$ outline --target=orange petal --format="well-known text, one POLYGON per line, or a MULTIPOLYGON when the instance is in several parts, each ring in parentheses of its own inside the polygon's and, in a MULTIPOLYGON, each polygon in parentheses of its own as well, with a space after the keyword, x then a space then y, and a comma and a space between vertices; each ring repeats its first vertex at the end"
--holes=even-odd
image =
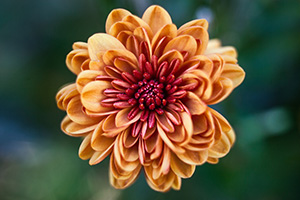
POLYGON ((195 165, 193 165, 187 164, 181 161, 176 155, 172 153, 171 157, 171 161, 170 164, 172 169, 176 175, 182 178, 190 178, 193 174, 195 170, 195 165))
MULTIPOLYGON (((163 142, 160 136, 158 136, 157 139, 157 141, 154 152, 152 154, 151 152, 150 159, 152 160, 156 159, 162 154, 163 146, 163 142)), ((156 132, 152 135, 158 135, 158 132, 156 132)))
POLYGON ((133 73, 131 72, 135 69, 139 69, 137 67, 137 65, 136 65, 133 63, 132 63, 129 61, 123 58, 116 58, 114 61, 114 66, 121 71, 124 72, 133 73))
POLYGON ((87 51, 88 47, 88 46, 86 42, 74 42, 72 46, 73 49, 86 49, 87 51))
POLYGON ((179 28, 178 31, 179 32, 180 32, 184 29, 188 27, 197 26, 203 27, 206 31, 208 28, 208 24, 207 20, 203 19, 197 19, 186 23, 179 28))
POLYGON ((214 83, 213 85, 213 89, 211 97, 208 100, 204 99, 205 103, 209 105, 216 104, 220 102, 226 98, 232 92, 233 88, 233 84, 231 80, 227 78, 223 77, 220 77, 219 81, 214 83))
POLYGON ((215 49, 216 48, 221 47, 221 41, 218 39, 212 39, 210 40, 209 41, 207 46, 207 50, 215 49))
POLYGON ((232 80, 233 86, 234 88, 241 84, 243 81, 245 77, 245 73, 244 71, 239 65, 235 64, 225 64, 224 69, 223 67, 223 71, 221 75, 222 76, 223 76, 232 80))
POLYGON ((175 176, 174 181, 172 185, 172 188, 175 190, 180 190, 181 186, 181 178, 179 176, 175 176))
POLYGON ((125 148, 129 148, 136 144, 136 143, 139 138, 140 137, 133 137, 131 133, 131 129, 129 128, 128 127, 125 131, 124 129, 123 144, 125 148))
POLYGON ((103 136, 103 132, 102 128, 104 120, 102 120, 98 125, 94 131, 91 140, 91 147, 96 151, 102 152, 106 150, 107 148, 111 146, 112 142, 113 144, 115 140, 115 138, 111 138, 103 136))
POLYGON ((118 34, 122 31, 130 31, 132 32, 136 27, 135 25, 129 22, 120 21, 115 23, 114 23, 109 30, 109 34, 115 37, 117 37, 118 34))
POLYGON ((218 158, 224 157, 229 151, 231 146, 230 142, 227 136, 223 133, 221 135, 221 139, 209 149, 208 153, 209 157, 218 158))
POLYGON ((237 58, 237 52, 235 48, 231 46, 224 46, 226 47, 212 48, 206 49, 205 53, 206 55, 211 54, 216 54, 227 55, 232 57, 237 58))
POLYGON ((105 159, 112 151, 114 144, 113 142, 108 148, 103 151, 96 151, 90 159, 89 162, 90 165, 95 165, 99 163, 105 159))
POLYGON ((137 144, 129 148, 126 148, 123 144, 123 140, 125 139, 123 139, 126 135, 124 134, 127 134, 123 131, 121 134, 119 141, 118 139, 118 144, 119 150, 123 159, 128 162, 132 162, 138 160, 138 147, 137 149, 138 145, 137 144))
POLYGON ((90 117, 84 112, 83 111, 83 107, 81 103, 80 96, 76 96, 76 97, 71 99, 67 107, 67 113, 70 119, 76 123, 83 125, 89 125, 94 124, 100 121, 101 117, 90 117))
POLYGON ((148 139, 144 140, 145 146, 145 150, 149 153, 153 152, 158 142, 159 137, 158 136, 157 131, 156 134, 152 134, 148 139))
POLYGON ((178 36, 171 40, 166 46, 163 53, 165 53, 171 50, 176 50, 180 52, 188 52, 189 57, 193 56, 196 52, 197 48, 197 44, 195 39, 191 36, 187 35, 180 35, 182 36, 178 36))
POLYGON ((150 39, 154 36, 153 35, 151 28, 149 26, 145 21, 138 17, 134 15, 130 15, 126 16, 123 20, 123 21, 132 23, 133 24, 137 27, 141 27, 146 30, 147 35, 150 39))
POLYGON ((168 136, 173 142, 180 143, 184 141, 185 138, 186 140, 186 136, 185 129, 182 125, 178 126, 175 126, 175 131, 173 133, 169 133, 168 136))
POLYGON ((99 33, 92 35, 88 40, 88 49, 91 60, 95 60, 95 61, 99 60, 98 55, 98 53, 109 50, 125 49, 125 48, 121 42, 119 40, 112 36, 104 33, 99 33))
POLYGON ((183 100, 182 98, 182 101, 184 104, 189 110, 192 116, 193 115, 199 115, 206 111, 207 106, 206 105, 195 93, 191 92, 188 91, 187 94, 183 100))
POLYGON ((101 75, 105 75, 106 74, 102 71, 86 70, 84 71, 78 75, 76 82, 77 90, 80 92, 82 92, 83 87, 90 82, 95 80, 96 77, 101 75))
POLYGON ((183 57, 181 53, 179 51, 175 50, 171 50, 167 52, 160 57, 158 61, 158 65, 160 65, 162 62, 167 61, 169 63, 174 59, 178 59, 182 62, 181 63, 183 62, 183 57))
POLYGON ((110 111, 114 108, 108 107, 104 107, 101 105, 101 101, 106 98, 107 98, 103 93, 104 90, 112 87, 110 82, 108 81, 101 80, 99 81, 94 81, 89 83, 82 89, 81 98, 82 103, 84 107, 91 111, 95 112, 99 112, 103 113, 104 112, 110 111))
POLYGON ((66 64, 70 71, 74 73, 75 74, 79 74, 81 71, 81 67, 85 61, 89 59, 89 55, 87 49, 75 49, 68 54, 66 58, 66 64))
POLYGON ((128 127, 124 126, 125 127, 116 127, 115 118, 116 120, 116 114, 117 113, 109 115, 105 120, 104 120, 102 128, 105 133, 104 132, 103 136, 110 137, 114 137, 119 134, 128 127))
POLYGON ((216 164, 220 161, 219 160, 218 158, 208 157, 207 162, 211 164, 216 164))
POLYGON ((180 154, 176 153, 176 154, 180 160, 181 159, 184 162, 191 165, 201 165, 206 162, 208 156, 208 152, 207 150, 199 151, 194 151, 186 150, 186 152, 182 154, 180 154))
POLYGON ((179 33, 178 31, 178 35, 189 35, 196 39, 196 40, 200 42, 197 48, 197 53, 195 54, 203 54, 207 47, 208 41, 209 41, 209 37, 208 33, 206 29, 200 26, 191 26, 193 27, 189 27, 182 29, 179 33))
POLYGON ((129 120, 128 117, 128 113, 133 109, 131 108, 126 108, 121 110, 117 113, 116 117, 115 122, 116 127, 121 127, 128 126, 133 123, 140 119, 141 112, 138 113, 133 119, 129 120))
POLYGON ((138 62, 135 55, 129 51, 125 49, 121 49, 117 50, 108 50, 103 56, 103 60, 106 65, 108 65, 112 66, 114 64, 114 60, 117 58, 121 58, 126 60, 131 63, 132 63, 136 66, 138 66, 138 62))
POLYGON ((111 169, 110 168, 109 177, 110 183, 114 188, 119 189, 123 189, 130 186, 131 185, 135 182, 138 177, 139 173, 140 173, 141 165, 137 168, 137 169, 133 171, 131 175, 127 178, 123 179, 118 179, 114 177, 111 171, 111 169))
POLYGON ((76 88, 76 86, 73 82, 73 84, 65 85, 67 86, 62 87, 56 95, 56 100, 58 108, 62 110, 66 110, 68 104, 71 99, 79 95, 79 94, 76 88))
POLYGON ((96 128, 97 124, 93 125, 81 125, 74 122, 67 116, 62 120, 61 125, 61 127, 62 131, 68 135, 75 137, 79 137, 87 135, 88 133, 92 131, 96 128))
POLYGON ((193 124, 191 116, 187 113, 185 112, 181 112, 179 113, 181 117, 182 123, 186 131, 188 137, 187 138, 186 142, 188 142, 191 137, 193 133, 193 124))
POLYGON ((179 153, 184 153, 184 149, 175 144, 171 141, 170 140, 163 129, 161 127, 158 123, 157 126, 157 130, 159 134, 159 135, 161 138, 170 149, 172 149, 172 151, 179 153))
POLYGON ((87 160, 87 159, 91 158, 91 157, 94 153, 95 152, 91 147, 91 146, 90 142, 92 133, 88 135, 87 135, 82 142, 79 148, 79 152, 78 153, 79 157, 83 160, 87 160))
POLYGON ((112 25, 116 23, 117 22, 121 21, 127 16, 132 14, 128 11, 124 9, 115 9, 113 10, 112 10, 108 16, 106 21, 106 25, 105 30, 106 28, 106 33, 108 33, 112 25))
POLYGON ((165 114, 165 113, 161 115, 155 114, 155 116, 157 121, 164 130, 164 131, 168 132, 172 132, 170 133, 174 132, 174 127, 173 123, 169 120, 165 114))
POLYGON ((168 24, 164 26, 163 26, 154 36, 151 43, 152 49, 155 50, 159 42, 163 37, 167 36, 168 38, 168 40, 170 40, 176 37, 177 35, 177 28, 175 24, 168 24))
POLYGON ((154 34, 165 25, 168 24, 172 24, 172 20, 170 16, 167 11, 163 8, 159 6, 154 5, 149 7, 148 7, 146 11, 144 13, 142 19, 149 25, 153 32, 153 34, 154 34))

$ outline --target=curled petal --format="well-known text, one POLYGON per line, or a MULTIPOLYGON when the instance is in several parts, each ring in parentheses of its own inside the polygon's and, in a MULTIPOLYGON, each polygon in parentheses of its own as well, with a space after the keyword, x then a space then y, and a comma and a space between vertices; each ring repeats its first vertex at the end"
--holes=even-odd
POLYGON ((154 36, 151 42, 152 49, 155 50, 159 42, 163 37, 167 37, 168 39, 168 41, 176 37, 177 35, 177 28, 175 24, 167 24, 161 28, 154 36))
POLYGON ((76 86, 74 83, 63 87, 59 91, 56 96, 56 100, 58 108, 62 110, 66 110, 69 102, 70 102, 71 99, 79 95, 79 94, 76 88, 76 86))
POLYGON ((165 25, 168 24, 172 24, 172 20, 170 16, 167 11, 163 8, 159 6, 153 5, 155 6, 150 6, 144 13, 142 17, 143 20, 149 25, 152 30, 153 34, 154 34, 159 30, 165 25))
POLYGON ((128 127, 127 126, 119 127, 116 126, 116 121, 115 123, 116 118, 116 114, 112 114, 110 115, 104 120, 102 128, 105 133, 104 132, 103 136, 110 137, 114 137, 119 134, 124 130, 128 127))
POLYGON ((121 21, 127 16, 132 14, 128 11, 124 9, 115 9, 111 11, 107 18, 106 23, 105 30, 106 28, 106 33, 108 33, 111 27, 111 26, 117 22, 121 21))
POLYGON ((153 36, 153 34, 151 29, 147 23, 145 21, 138 17, 133 15, 130 15, 126 16, 123 20, 123 21, 132 23, 133 24, 137 27, 141 27, 146 30, 147 36, 148 37, 151 39, 153 36))
POLYGON ((206 109, 207 106, 206 105, 199 97, 192 92, 190 92, 188 91, 186 96, 182 101, 184 104, 189 110, 192 115, 199 115, 203 113, 206 109))
POLYGON ((184 162, 190 165, 201 165, 206 162, 208 155, 208 150, 198 151, 194 151, 186 150, 185 153, 182 154, 176 153, 177 157, 184 162))
POLYGON ((61 123, 61 127, 62 131, 68 135, 75 137, 79 137, 87 135, 87 134, 95 129, 97 125, 81 125, 72 121, 67 115, 62 121, 61 123))
POLYGON ((94 124, 100 121, 101 117, 90 117, 83 111, 83 107, 80 100, 80 96, 76 96, 76 97, 71 99, 67 107, 67 113, 71 120, 79 124, 85 125, 89 125, 94 124))
POLYGON ((169 51, 164 54, 159 58, 158 63, 159 65, 163 62, 165 61, 169 63, 174 59, 176 59, 180 60, 181 64, 183 61, 183 57, 181 53, 179 51, 175 50, 171 50, 169 51))
POLYGON ((197 45, 196 41, 192 36, 186 35, 180 35, 182 36, 178 36, 171 40, 166 46, 163 53, 165 53, 171 50, 176 50, 180 52, 188 52, 189 57, 194 55, 195 54, 197 49, 197 45))
POLYGON ((114 64, 114 60, 117 58, 122 58, 129 62, 135 64, 133 65, 138 66, 138 63, 135 55, 129 51, 125 49, 120 49, 118 50, 108 50, 103 56, 103 60, 106 65, 108 65, 112 66, 114 64))
POLYGON ((133 123, 137 121, 140 117, 141 116, 141 112, 140 112, 132 119, 128 119, 128 116, 129 112, 133 109, 131 108, 127 108, 123 109, 117 113, 116 117, 115 122, 116 127, 121 127, 128 126, 133 123))
POLYGON ((203 99, 206 104, 210 105, 215 104, 223 100, 232 92, 233 88, 233 84, 231 80, 227 78, 223 77, 220 77, 219 81, 214 83, 212 87, 213 87, 212 94, 209 99, 203 99))
POLYGON ((158 123, 157 125, 157 130, 159 134, 159 135, 161 138, 165 143, 173 152, 184 153, 184 149, 174 143, 170 140, 165 132, 158 123))
POLYGON ((187 23, 186 23, 179 28, 178 31, 179 32, 180 32, 185 29, 185 28, 194 26, 198 26, 203 27, 206 31, 208 28, 208 24, 207 20, 203 19, 199 19, 191 21, 187 23))
POLYGON ((192 176, 195 170, 195 165, 191 165, 184 162, 179 159, 176 155, 172 153, 171 157, 171 161, 170 163, 172 171, 178 176, 182 178, 188 178, 192 176))
POLYGON ((237 52, 235 48, 231 46, 225 46, 227 47, 212 48, 206 49, 205 53, 206 55, 211 54, 216 54, 227 55, 232 57, 237 58, 237 52))
POLYGON ((70 71, 71 71, 75 74, 79 74, 81 72, 82 66, 86 60, 89 60, 89 55, 88 50, 84 48, 85 49, 75 49, 68 54, 66 58, 66 64, 70 71))
POLYGON ((94 131, 92 135, 91 142, 91 146, 95 151, 99 151, 100 152, 104 151, 111 146, 112 143, 114 143, 115 139, 114 137, 107 137, 103 135, 104 133, 102 128, 104 120, 102 120, 98 125, 94 131))
POLYGON ((220 140, 217 141, 208 151, 208 153, 209 157, 218 158, 224 157, 229 151, 231 146, 230 142, 227 136, 223 133, 222 132, 220 140))
POLYGON ((83 87, 84 89, 84 86, 90 82, 94 81, 95 80, 97 76, 101 76, 106 74, 102 71, 86 70, 84 71, 78 75, 76 82, 77 89, 81 94, 83 87))
POLYGON ((171 171, 166 175, 162 175, 155 179, 153 176, 153 172, 154 168, 150 165, 151 166, 145 166, 144 169, 146 177, 146 180, 149 186, 153 189, 157 191, 165 192, 171 189, 172 185, 173 185, 174 179, 176 175, 171 171))
POLYGON ((84 107, 91 111, 101 113, 107 112, 112 110, 112 108, 110 107, 104 107, 101 105, 101 101, 107 97, 103 94, 103 92, 104 90, 112 87, 110 82, 108 81, 101 80, 99 81, 94 81, 87 84, 83 89, 81 93, 81 100, 84 107))
POLYGON ((98 54, 104 51, 110 50, 125 49, 125 48, 121 42, 119 40, 112 36, 104 33, 99 33, 95 34, 88 39, 88 50, 91 60, 97 61, 98 59, 99 61, 98 54))
POLYGON ((85 137, 81 144, 79 148, 79 152, 78 153, 79 157, 83 160, 87 160, 87 159, 91 158, 91 157, 94 153, 95 152, 91 147, 91 137, 92 133, 89 134, 89 135, 85 137))
POLYGON ((90 159, 89 162, 90 165, 95 165, 101 162, 102 161, 111 153, 114 146, 114 144, 113 142, 110 146, 103 151, 96 151, 90 159))
POLYGON ((235 64, 228 64, 226 63, 225 65, 222 73, 221 76, 228 78, 232 81, 233 85, 234 88, 241 84, 243 81, 245 77, 245 73, 244 71, 239 65, 235 64))
POLYGON ((122 22, 117 22, 113 24, 109 30, 109 34, 115 37, 117 37, 118 34, 123 31, 130 31, 132 32, 136 27, 134 24, 127 22, 120 21, 122 22))

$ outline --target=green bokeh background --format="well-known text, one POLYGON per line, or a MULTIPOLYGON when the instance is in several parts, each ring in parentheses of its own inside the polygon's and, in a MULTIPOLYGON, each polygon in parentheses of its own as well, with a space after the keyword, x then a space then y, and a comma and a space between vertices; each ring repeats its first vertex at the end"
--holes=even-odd
POLYGON ((0 200, 66 200, 147 199, 151 200, 174 199, 300 199, 299 189, 300 175, 300 136, 299 132, 300 112, 300 2, 296 0, 263 0, 259 1, 247 0, 185 0, 161 1, 139 0, 42 0, 1 0, 0 5, 0 179, 0 200), (218 165, 205 164, 198 167, 192 178, 182 181, 182 190, 159 193, 151 190, 147 185, 143 175, 130 188, 123 190, 115 190, 108 183, 108 159, 95 166, 89 166, 87 161, 81 161, 77 155, 80 139, 67 136, 60 131, 60 122, 66 113, 56 109, 55 94, 62 85, 74 81, 76 77, 65 67, 65 57, 70 50, 74 41, 85 41, 94 33, 104 31, 106 17, 112 9, 120 7, 125 8, 140 16, 150 4, 161 4, 170 14, 174 22, 178 27, 184 23, 197 18, 204 17, 210 21, 209 33, 211 38, 220 38, 224 45, 234 45, 239 53, 239 63, 246 72, 246 80, 226 100, 214 107, 228 119, 236 131, 237 140, 229 155, 219 161, 218 165))

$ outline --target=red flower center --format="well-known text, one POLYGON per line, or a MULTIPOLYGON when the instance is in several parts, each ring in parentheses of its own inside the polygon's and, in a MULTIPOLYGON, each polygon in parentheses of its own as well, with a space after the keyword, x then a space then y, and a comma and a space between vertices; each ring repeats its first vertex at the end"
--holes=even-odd
POLYGON ((151 62, 148 62, 144 54, 140 54, 139 59, 139 70, 133 70, 132 73, 122 72, 122 79, 116 79, 112 81, 112 86, 116 89, 107 89, 103 92, 108 98, 100 102, 105 106, 113 106, 116 108, 132 107, 132 109, 128 115, 128 119, 133 119, 142 110, 140 121, 144 122, 148 120, 149 129, 153 127, 155 122, 155 113, 162 115, 166 106, 176 103, 177 99, 183 98, 187 93, 185 89, 181 88, 182 78, 176 78, 174 75, 180 65, 180 61, 178 59, 174 59, 170 62, 164 61, 158 65, 158 59, 156 56, 152 56, 151 62), (123 87, 125 92, 120 92, 119 87, 123 87))

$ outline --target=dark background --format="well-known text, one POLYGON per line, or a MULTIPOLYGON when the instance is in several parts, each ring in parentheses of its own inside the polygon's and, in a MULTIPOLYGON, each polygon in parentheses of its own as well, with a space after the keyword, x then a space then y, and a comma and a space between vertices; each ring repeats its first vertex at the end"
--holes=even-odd
POLYGON ((82 0, 1 0, 0 5, 0 178, 0 200, 58 200, 145 199, 153 200, 168 199, 299 199, 300 163, 300 136, 299 132, 300 112, 300 47, 300 3, 296 0, 263 0, 259 1, 247 0, 184 0, 161 1, 139 0, 82 0), (133 186, 124 190, 115 190, 108 183, 108 159, 96 166, 89 166, 87 161, 81 161, 77 155, 80 139, 67 136, 60 131, 60 122, 65 114, 56 107, 55 94, 62 85, 74 81, 76 77, 65 67, 65 57, 70 50, 74 41, 85 41, 96 32, 104 32, 106 17, 113 8, 123 7, 140 16, 150 4, 161 4, 170 14, 174 22, 178 27, 184 23, 197 18, 207 18, 210 23, 210 38, 220 38, 224 45, 234 45, 239 53, 239 63, 246 72, 246 78, 243 84, 235 90, 229 98, 214 107, 228 119, 236 130, 237 140, 231 152, 216 165, 205 164, 198 167, 192 178, 184 180, 180 191, 171 191, 164 194, 152 191, 146 184, 143 173, 133 186))

